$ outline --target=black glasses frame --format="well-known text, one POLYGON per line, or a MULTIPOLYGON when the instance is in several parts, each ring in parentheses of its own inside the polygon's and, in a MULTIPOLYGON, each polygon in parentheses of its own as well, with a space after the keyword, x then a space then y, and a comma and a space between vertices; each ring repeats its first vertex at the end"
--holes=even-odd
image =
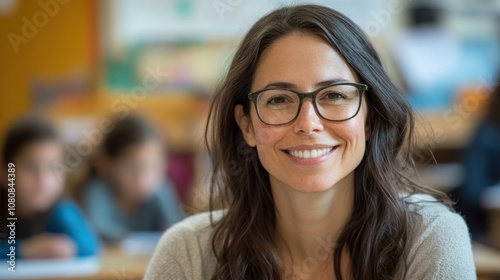
POLYGON ((257 103, 258 98, 261 93, 267 91, 272 90, 276 90, 275 88, 271 89, 264 89, 253 92, 248 94, 248 98, 253 102, 258 116, 261 122, 268 125, 279 126, 288 124, 294 121, 299 116, 301 109, 302 105, 302 101, 307 98, 311 99, 317 114, 322 118, 329 121, 338 122, 345 121, 354 118, 358 114, 361 107, 363 93, 368 90, 368 86, 366 84, 356 83, 341 83, 333 83, 329 85, 320 88, 314 91, 305 93, 300 92, 290 89, 283 89, 295 93, 299 98, 299 108, 294 118, 288 122, 280 124, 271 124, 264 121, 260 115, 257 103), (350 85, 356 87, 358 90, 358 94, 360 95, 358 107, 354 115, 348 118, 339 120, 332 120, 325 117, 321 114, 317 107, 316 101, 316 97, 318 93, 327 88, 338 85, 350 85))

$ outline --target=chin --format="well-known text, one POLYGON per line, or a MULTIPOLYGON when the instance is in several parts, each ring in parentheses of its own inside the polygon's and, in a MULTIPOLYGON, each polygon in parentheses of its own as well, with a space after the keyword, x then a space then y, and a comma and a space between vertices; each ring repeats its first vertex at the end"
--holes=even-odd
POLYGON ((38 213, 47 211, 54 205, 53 201, 52 203, 37 203, 32 205, 32 208, 34 212, 38 212, 38 213))
POLYGON ((339 188, 342 186, 349 186, 352 184, 348 184, 354 179, 354 171, 351 172, 343 173, 333 173, 325 174, 325 173, 313 175, 291 176, 283 178, 284 179, 282 182, 297 191, 305 193, 317 193, 339 188))
POLYGON ((153 192, 144 192, 140 193, 137 193, 132 196, 137 200, 135 201, 144 202, 148 200, 154 196, 156 194, 153 192))
POLYGON ((318 178, 310 179, 302 178, 298 180, 297 179, 294 183, 290 182, 289 184, 285 183, 295 190, 300 192, 307 193, 317 193, 326 191, 330 189, 334 186, 340 181, 338 180, 331 180, 331 178, 318 178))

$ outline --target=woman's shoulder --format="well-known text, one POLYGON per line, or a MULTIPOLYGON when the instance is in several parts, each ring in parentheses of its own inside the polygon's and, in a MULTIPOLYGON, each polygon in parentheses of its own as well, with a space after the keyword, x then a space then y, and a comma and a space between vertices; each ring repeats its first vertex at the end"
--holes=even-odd
POLYGON ((411 212, 413 213, 413 238, 408 255, 408 273, 409 279, 428 279, 429 277, 433 279, 475 279, 475 269, 473 259, 470 236, 467 226, 463 218, 459 214, 452 211, 446 206, 430 195, 424 194, 415 194, 406 198, 411 212), (421 267, 427 267, 422 271, 421 267))
POLYGON ((422 218, 422 223, 424 224, 431 223, 435 219, 444 216, 460 216, 452 211, 445 205, 437 200, 436 198, 431 195, 427 194, 413 194, 406 197, 405 200, 407 202, 410 212, 416 214, 422 218))
POLYGON ((413 219, 413 223, 412 225, 417 239, 425 237, 423 233, 431 233, 436 237, 440 237, 442 236, 446 238, 457 235, 464 235, 470 244, 470 240, 467 226, 462 216, 455 212, 432 196, 427 194, 415 194, 406 198, 410 212, 412 213, 413 219))
POLYGON ((215 256, 212 250, 212 245, 211 241, 215 227, 212 224, 211 217, 212 215, 213 222, 217 222, 223 215, 223 210, 208 212, 197 214, 189 217, 167 229, 161 238, 146 272, 145 279, 203 279, 207 275, 211 275, 216 264, 215 256))

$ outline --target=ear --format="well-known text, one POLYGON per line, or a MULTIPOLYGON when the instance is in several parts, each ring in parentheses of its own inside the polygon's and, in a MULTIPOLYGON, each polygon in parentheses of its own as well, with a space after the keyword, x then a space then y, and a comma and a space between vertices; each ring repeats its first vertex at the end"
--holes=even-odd
POLYGON ((255 135, 252 123, 250 117, 245 115, 243 112, 243 106, 239 104, 237 106, 236 104, 234 111, 235 119, 240 129, 247 144, 252 147, 255 147, 256 145, 255 135))

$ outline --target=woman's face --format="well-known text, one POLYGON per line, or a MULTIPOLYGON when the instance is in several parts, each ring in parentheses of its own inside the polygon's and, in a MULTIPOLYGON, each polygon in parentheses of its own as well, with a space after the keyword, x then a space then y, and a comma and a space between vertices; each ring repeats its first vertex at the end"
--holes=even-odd
MULTIPOLYGON (((250 118, 244 116, 240 105, 235 108, 235 116, 248 145, 256 147, 260 161, 269 174, 272 185, 285 185, 301 192, 318 192, 325 191, 343 180, 353 179, 354 170, 362 160, 369 131, 366 125, 367 108, 364 99, 359 113, 352 119, 340 122, 334 122, 322 119, 317 113, 310 98, 304 99, 298 117, 291 123, 279 126, 266 125, 259 120, 253 103, 251 107, 250 118), (290 154, 315 150, 326 151, 328 153, 314 158, 301 158, 290 154)), ((278 40, 263 52, 257 67, 252 86, 252 92, 265 88, 271 83, 287 83, 293 85, 293 89, 303 92, 315 91, 318 83, 331 80, 344 80, 348 82, 357 82, 357 77, 336 50, 320 37, 303 33, 293 33, 278 40)))
POLYGON ((60 142, 48 140, 46 141, 35 142, 25 145, 14 159, 16 166, 16 195, 19 202, 26 211, 30 213, 34 213, 48 210, 61 195, 64 187, 64 179, 57 176, 57 171, 53 164, 57 162, 63 162, 63 151, 60 142))

